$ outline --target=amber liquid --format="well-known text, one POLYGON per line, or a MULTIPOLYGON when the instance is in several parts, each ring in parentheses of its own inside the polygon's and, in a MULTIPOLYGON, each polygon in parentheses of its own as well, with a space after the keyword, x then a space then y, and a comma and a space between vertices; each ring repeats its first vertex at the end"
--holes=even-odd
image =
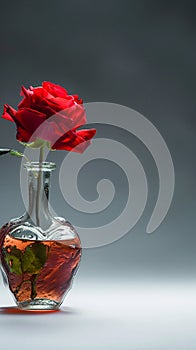
POLYGON ((4 239, 1 251, 1 260, 2 266, 7 275, 9 286, 15 297, 17 302, 20 303, 37 299, 48 299, 56 302, 61 303, 70 286, 74 273, 78 266, 81 256, 81 249, 72 241, 37 241, 16 239, 7 234, 4 239), (45 246, 44 248, 47 252, 46 260, 37 273, 24 272, 16 273, 12 271, 10 266, 13 261, 6 259, 6 254, 8 254, 14 249, 18 249, 23 255, 26 249, 26 248, 30 249, 35 244, 40 244, 45 246))

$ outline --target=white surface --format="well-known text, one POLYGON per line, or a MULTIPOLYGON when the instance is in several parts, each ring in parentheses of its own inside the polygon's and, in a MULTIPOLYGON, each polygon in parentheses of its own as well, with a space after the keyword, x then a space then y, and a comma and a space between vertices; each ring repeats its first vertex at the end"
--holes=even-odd
MULTIPOLYGON (((33 349, 63 349, 72 350, 79 349, 92 350, 96 349, 143 350, 196 350, 196 284, 190 283, 146 283, 137 282, 130 284, 109 283, 105 281, 90 281, 82 283, 77 281, 67 297, 60 312, 37 314, 33 313, 21 314, 9 314, 2 308, 0 312, 0 350, 33 349)), ((14 305, 6 289, 2 285, 0 299, 1 306, 14 305)))

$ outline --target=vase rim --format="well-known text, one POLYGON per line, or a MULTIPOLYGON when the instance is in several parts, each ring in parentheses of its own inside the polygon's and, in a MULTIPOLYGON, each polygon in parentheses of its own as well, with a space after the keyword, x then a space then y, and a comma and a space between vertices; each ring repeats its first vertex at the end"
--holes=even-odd
POLYGON ((50 171, 55 169, 56 168, 56 164, 53 162, 41 162, 43 163, 35 162, 28 162, 24 164, 24 167, 28 170, 32 170, 41 171, 39 170, 43 171, 50 170, 50 171))

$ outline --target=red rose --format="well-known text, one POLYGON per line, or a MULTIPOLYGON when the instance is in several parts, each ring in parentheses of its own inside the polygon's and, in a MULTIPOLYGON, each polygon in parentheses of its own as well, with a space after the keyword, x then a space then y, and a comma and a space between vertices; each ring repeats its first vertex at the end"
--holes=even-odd
POLYGON ((33 142, 39 139, 49 142, 52 149, 74 151, 82 153, 87 148, 90 143, 90 139, 94 136, 96 131, 95 129, 84 130, 78 130, 78 128, 86 123, 86 115, 82 100, 76 95, 69 95, 65 89, 55 84, 48 82, 43 82, 41 87, 31 87, 28 89, 22 86, 21 95, 25 97, 20 103, 17 110, 8 105, 4 105, 4 111, 2 117, 15 123, 17 127, 17 140, 24 143, 33 142))

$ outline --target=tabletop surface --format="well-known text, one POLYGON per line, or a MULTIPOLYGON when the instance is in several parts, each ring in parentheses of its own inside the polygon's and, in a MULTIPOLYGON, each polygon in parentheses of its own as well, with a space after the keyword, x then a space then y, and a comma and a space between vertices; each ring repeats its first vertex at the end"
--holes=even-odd
POLYGON ((66 349, 70 350, 74 349, 93 349, 160 350, 195 350, 196 338, 195 326, 196 316, 196 284, 190 281, 186 283, 178 282, 153 282, 137 281, 130 283, 125 282, 120 284, 103 281, 90 281, 76 282, 64 301, 60 311, 56 312, 20 312, 15 308, 11 297, 5 287, 1 286, 0 300, 1 304, 0 313, 0 350, 37 349, 66 349))

